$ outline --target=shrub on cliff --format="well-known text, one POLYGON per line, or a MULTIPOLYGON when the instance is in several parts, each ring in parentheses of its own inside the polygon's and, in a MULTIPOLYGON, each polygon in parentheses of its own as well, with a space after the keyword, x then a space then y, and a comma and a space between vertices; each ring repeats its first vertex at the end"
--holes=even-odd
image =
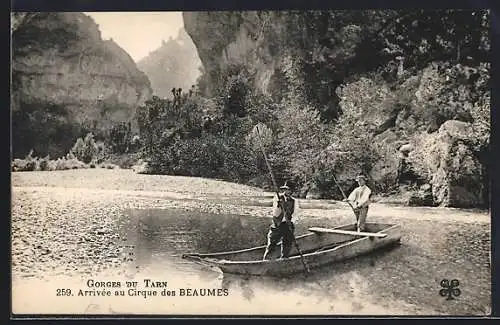
POLYGON ((250 90, 249 77, 241 73, 240 74, 232 75, 227 76, 227 79, 225 84, 226 86, 222 94, 222 112, 224 116, 228 116, 245 117, 247 113, 246 110, 247 106, 246 102, 246 98, 250 90))
POLYGON ((232 58, 232 59, 220 73, 219 87, 215 90, 215 97, 217 100, 217 105, 223 118, 243 118, 250 114, 252 109, 255 114, 255 107, 257 103, 255 101, 260 94, 255 84, 255 80, 256 72, 254 67, 245 64, 240 57, 232 58))

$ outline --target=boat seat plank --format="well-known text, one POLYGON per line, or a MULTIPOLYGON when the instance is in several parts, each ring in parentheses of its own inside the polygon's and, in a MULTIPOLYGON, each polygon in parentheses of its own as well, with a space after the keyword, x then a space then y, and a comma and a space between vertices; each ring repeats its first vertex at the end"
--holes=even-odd
POLYGON ((333 229, 317 227, 312 227, 308 229, 308 230, 312 232, 327 233, 331 233, 349 235, 356 236, 377 237, 382 238, 387 237, 387 234, 380 233, 376 233, 362 232, 345 230, 337 229, 333 229))

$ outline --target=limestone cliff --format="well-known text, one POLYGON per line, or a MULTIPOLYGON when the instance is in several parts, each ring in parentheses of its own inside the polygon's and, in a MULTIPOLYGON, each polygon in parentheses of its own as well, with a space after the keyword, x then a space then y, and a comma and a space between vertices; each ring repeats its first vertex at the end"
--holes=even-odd
POLYGON ((34 149, 36 154, 58 156, 66 153, 78 136, 90 131, 102 136, 117 122, 130 121, 134 116, 136 107, 150 97, 152 92, 148 78, 139 70, 130 56, 112 40, 103 40, 97 24, 89 17, 82 13, 35 13, 21 14, 15 13, 12 17, 12 80, 11 103, 13 130, 13 156, 25 155, 30 149, 34 149))
POLYGON ((275 69, 281 60, 280 54, 283 49, 278 38, 273 38, 281 31, 276 28, 284 24, 278 13, 250 12, 184 12, 183 16, 185 28, 195 44, 203 66, 206 87, 205 91, 207 95, 214 95, 221 75, 225 69, 234 64, 250 64, 257 74, 254 86, 266 93, 270 93, 271 78, 275 77, 275 69), (264 33, 265 28, 269 32, 273 31, 277 34, 264 33))
POLYGON ((171 38, 167 41, 163 41, 161 46, 157 49, 153 51, 146 57, 137 62, 138 68, 146 74, 150 80, 154 95, 165 98, 172 98, 172 88, 181 88, 185 93, 195 84, 200 72, 201 63, 196 48, 191 39, 184 29, 180 28, 177 38, 171 38))
POLYGON ((228 70, 243 66, 255 76, 253 86, 278 101, 292 93, 297 97, 302 97, 303 101, 318 107, 324 118, 329 119, 335 118, 338 113, 338 99, 335 95, 335 88, 341 84, 348 73, 355 72, 360 65, 355 61, 362 61, 364 66, 360 70, 366 69, 378 62, 379 57, 384 54, 362 46, 365 38, 370 39, 371 33, 380 28, 393 13, 384 11, 363 11, 304 12, 286 11, 264 12, 247 11, 243 12, 184 12, 183 16, 185 28, 196 46, 205 71, 201 85, 208 96, 216 95, 225 74, 228 70))

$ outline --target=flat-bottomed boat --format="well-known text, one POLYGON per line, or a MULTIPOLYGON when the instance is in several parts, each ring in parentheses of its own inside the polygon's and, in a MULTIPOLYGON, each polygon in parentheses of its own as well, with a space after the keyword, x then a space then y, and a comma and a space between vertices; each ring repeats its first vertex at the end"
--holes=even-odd
POLYGON ((274 252, 266 260, 262 260, 266 245, 240 250, 203 254, 183 254, 183 258, 214 268, 218 269, 224 273, 259 276, 280 276, 303 272, 305 269, 302 258, 310 269, 352 258, 370 253, 381 248, 399 244, 401 237, 401 226, 392 224, 367 223, 365 231, 357 233, 355 224, 345 225, 333 228, 327 228, 315 227, 309 228, 309 233, 297 236, 296 240, 302 256, 293 244, 289 258, 280 259, 281 243, 278 244, 274 252))

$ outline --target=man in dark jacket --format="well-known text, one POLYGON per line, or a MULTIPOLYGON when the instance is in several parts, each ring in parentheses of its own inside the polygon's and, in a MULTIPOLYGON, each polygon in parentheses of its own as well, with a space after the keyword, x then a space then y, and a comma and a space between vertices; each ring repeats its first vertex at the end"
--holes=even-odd
POLYGON ((294 238, 295 225, 292 219, 296 220, 298 215, 298 200, 292 197, 292 190, 286 183, 280 187, 281 193, 276 197, 274 197, 273 208, 273 222, 268 233, 267 239, 268 237, 267 246, 263 258, 264 260, 268 259, 268 255, 274 251, 279 241, 282 240, 281 251, 281 258, 286 258, 289 254, 294 238))

